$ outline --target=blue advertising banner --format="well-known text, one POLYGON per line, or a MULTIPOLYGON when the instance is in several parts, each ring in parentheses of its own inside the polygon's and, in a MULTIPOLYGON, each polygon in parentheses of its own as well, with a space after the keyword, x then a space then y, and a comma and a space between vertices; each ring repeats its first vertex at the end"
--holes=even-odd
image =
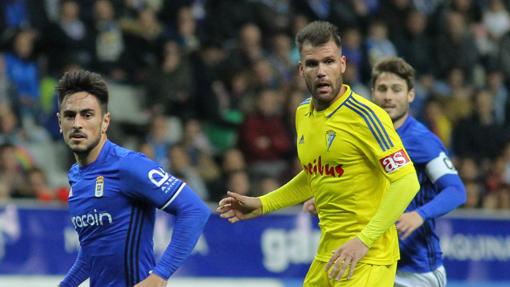
MULTIPOLYGON (((252 220, 231 224, 216 216, 212 216, 192 255, 183 267, 178 271, 177 276, 303 278, 315 254, 320 235, 317 225, 317 219, 299 212, 268 215, 252 220)), ((77 237, 66 210, 61 208, 33 208, 8 205, 0 207, 0 274, 36 274, 53 275, 66 273, 74 261, 79 245, 77 237)), ((505 219, 472 217, 467 218, 450 216, 439 220, 437 226, 445 258, 445 265, 450 280, 477 281, 495 281, 510 280, 510 218, 505 219)), ((154 245, 157 255, 163 252, 171 237, 172 218, 164 213, 158 213, 155 229, 154 245)))

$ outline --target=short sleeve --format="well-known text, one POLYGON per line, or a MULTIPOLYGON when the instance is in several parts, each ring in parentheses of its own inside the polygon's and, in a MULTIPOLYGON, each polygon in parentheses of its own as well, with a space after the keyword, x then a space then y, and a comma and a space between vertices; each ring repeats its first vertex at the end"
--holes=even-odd
POLYGON ((120 172, 121 190, 128 197, 142 200, 151 204, 159 209, 163 209, 172 203, 185 186, 185 183, 164 170, 160 165, 139 153, 131 153, 122 159, 120 166, 120 172))

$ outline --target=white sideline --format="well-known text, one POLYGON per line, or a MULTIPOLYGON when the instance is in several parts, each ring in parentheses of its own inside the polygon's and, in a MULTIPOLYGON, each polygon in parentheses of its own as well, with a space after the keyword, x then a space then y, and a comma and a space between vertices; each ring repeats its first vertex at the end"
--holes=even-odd
MULTIPOLYGON (((247 287, 284 287, 284 284, 277 280, 265 279, 247 279, 203 278, 198 279, 192 278, 187 279, 175 278, 170 280, 168 285, 174 287, 236 287, 240 286, 247 287)), ((55 287, 64 276, 17 276, 7 275, 9 276, 2 275, 0 278, 0 286, 11 287, 55 287)), ((88 287, 88 280, 79 286, 82 287, 88 287)))

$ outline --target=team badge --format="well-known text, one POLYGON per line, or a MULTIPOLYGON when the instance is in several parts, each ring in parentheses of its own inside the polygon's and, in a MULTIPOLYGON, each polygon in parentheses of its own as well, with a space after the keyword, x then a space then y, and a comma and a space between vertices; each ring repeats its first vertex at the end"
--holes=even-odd
POLYGON ((336 132, 332 130, 328 130, 326 134, 327 147, 327 151, 329 151, 332 144, 336 136, 336 132))
POLYGON ((103 176, 99 176, 96 178, 95 191, 95 197, 102 197, 104 193, 104 178, 103 176))

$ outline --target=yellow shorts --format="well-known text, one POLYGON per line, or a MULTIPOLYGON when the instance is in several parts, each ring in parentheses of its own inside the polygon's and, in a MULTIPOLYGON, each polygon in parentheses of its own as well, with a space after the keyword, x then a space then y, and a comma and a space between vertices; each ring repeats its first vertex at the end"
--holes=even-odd
POLYGON ((390 287, 394 286, 397 263, 390 265, 376 265, 360 263, 357 264, 350 280, 347 280, 347 270, 340 281, 332 280, 328 279, 328 274, 325 269, 327 262, 323 262, 314 260, 305 278, 303 286, 306 287, 369 287, 373 286, 382 287, 390 287))

